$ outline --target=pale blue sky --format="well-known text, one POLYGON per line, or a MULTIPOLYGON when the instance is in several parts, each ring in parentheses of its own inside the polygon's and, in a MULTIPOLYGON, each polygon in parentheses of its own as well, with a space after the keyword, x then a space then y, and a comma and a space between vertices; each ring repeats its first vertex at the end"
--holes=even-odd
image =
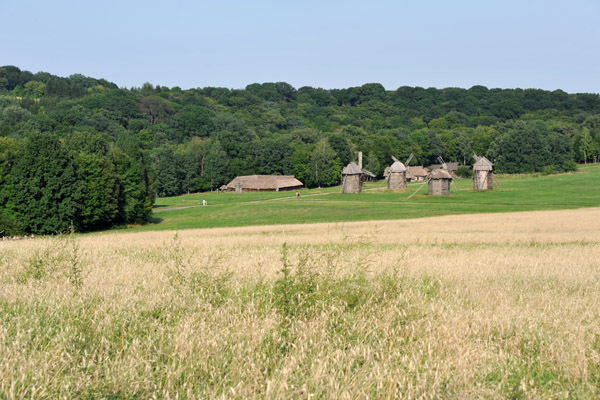
POLYGON ((141 86, 144 82, 182 88, 213 86, 242 88, 251 83, 285 81, 298 88, 304 85, 327 88, 344 88, 377 81, 391 91, 403 85, 429 87, 469 87, 479 84, 487 87, 561 89, 571 93, 584 92, 600 93, 600 0, 541 1, 537 0, 472 1, 468 0, 380 1, 293 1, 279 0, 173 1, 0 0, 1 25, 0 65, 14 65, 34 72, 45 71, 62 76, 78 73, 112 81, 122 87, 141 86))

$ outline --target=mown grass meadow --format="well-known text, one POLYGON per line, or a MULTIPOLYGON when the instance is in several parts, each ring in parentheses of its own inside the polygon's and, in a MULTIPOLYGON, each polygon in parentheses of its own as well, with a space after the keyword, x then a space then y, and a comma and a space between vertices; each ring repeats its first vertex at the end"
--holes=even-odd
POLYGON ((138 231, 149 230, 202 228, 301 223, 364 221, 416 218, 453 214, 483 213, 567 209, 600 206, 600 165, 582 165, 577 173, 550 175, 502 175, 498 177, 501 186, 491 191, 479 192, 472 191, 472 181, 468 179, 457 179, 451 196, 437 197, 427 196, 427 187, 422 187, 417 195, 408 200, 409 196, 421 187, 421 183, 411 183, 405 192, 391 192, 384 190, 385 182, 366 183, 363 193, 351 195, 339 193, 339 187, 322 189, 302 190, 299 198, 295 197, 294 192, 275 192, 234 194, 212 192, 157 199, 152 224, 129 228, 138 231), (208 203, 208 207, 200 207, 204 198, 208 203), (190 207, 180 209, 174 207, 190 207))

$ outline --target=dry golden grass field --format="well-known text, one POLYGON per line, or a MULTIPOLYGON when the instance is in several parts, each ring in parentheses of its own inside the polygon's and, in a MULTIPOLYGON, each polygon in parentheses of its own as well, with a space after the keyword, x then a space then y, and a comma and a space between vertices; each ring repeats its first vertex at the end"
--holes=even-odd
POLYGON ((0 398, 263 398, 267 399, 298 398, 354 399, 415 398, 597 398, 600 394, 600 208, 574 210, 449 216, 412 220, 194 230, 103 234, 0 242, 0 398))

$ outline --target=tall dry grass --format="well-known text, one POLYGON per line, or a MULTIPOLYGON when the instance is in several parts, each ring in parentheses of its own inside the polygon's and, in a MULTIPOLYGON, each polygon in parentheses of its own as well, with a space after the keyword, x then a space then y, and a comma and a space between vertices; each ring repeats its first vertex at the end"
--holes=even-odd
POLYGON ((600 394, 600 209, 446 217, 386 222, 281 226, 125 234, 103 234, 0 243, 0 398, 543 398, 597 398, 600 394))

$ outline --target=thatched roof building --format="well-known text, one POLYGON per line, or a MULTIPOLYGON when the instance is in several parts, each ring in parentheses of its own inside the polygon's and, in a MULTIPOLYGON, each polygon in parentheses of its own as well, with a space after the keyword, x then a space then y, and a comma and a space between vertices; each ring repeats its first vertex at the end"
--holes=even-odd
POLYGON ((360 193, 362 189, 362 176, 363 170, 356 163, 350 162, 347 166, 343 168, 342 173, 342 193, 360 193))
MULTIPOLYGON (((449 162, 447 163, 446 164, 446 169, 450 174, 453 178, 456 178, 456 172, 459 166, 459 162, 449 162)), ((432 170, 442 169, 442 165, 440 164, 432 164, 431 166, 432 170)))
POLYGON ((407 173, 407 177, 408 181, 424 181, 427 177, 429 174, 429 170, 425 168, 422 166, 409 166, 408 169, 407 173))
POLYGON ((429 176, 429 180, 428 185, 429 195, 450 195, 450 185, 452 181, 452 177, 446 170, 442 169, 435 169, 429 176))
POLYGON ((368 180, 376 180, 377 176, 371 172, 363 168, 362 171, 361 169, 363 175, 367 177, 365 178, 368 180))
POLYGON ((226 187, 228 191, 236 191, 236 183, 239 189, 240 183, 242 191, 274 191, 297 190, 302 188, 303 184, 292 175, 252 175, 248 176, 239 176, 232 180, 226 187))

